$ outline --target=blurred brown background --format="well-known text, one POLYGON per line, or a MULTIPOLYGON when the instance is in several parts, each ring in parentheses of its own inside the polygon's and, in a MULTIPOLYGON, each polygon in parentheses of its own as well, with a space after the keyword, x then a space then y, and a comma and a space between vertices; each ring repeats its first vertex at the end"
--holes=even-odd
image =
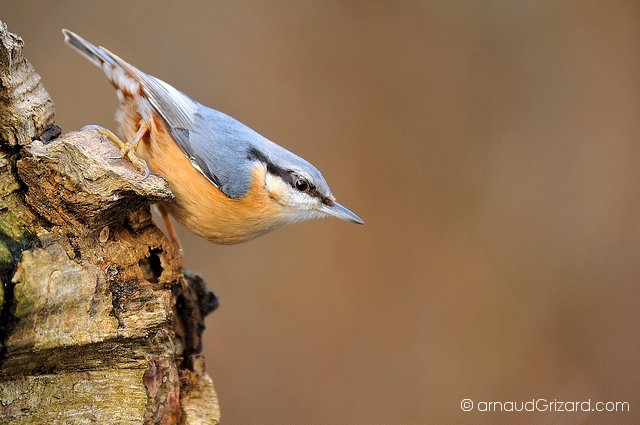
POLYGON ((103 45, 146 72, 163 79, 204 104, 219 109, 314 163, 325 175, 339 201, 366 220, 364 228, 335 220, 299 224, 237 247, 216 246, 181 232, 187 266, 201 272, 221 298, 222 307, 208 318, 205 344, 208 369, 219 393, 224 424, 512 424, 638 424, 640 381, 640 8, 638 2, 233 2, 106 1, 53 3, 0 1, 0 19, 25 40, 25 51, 56 103, 57 121, 66 132, 91 123, 114 128, 115 93, 99 70, 64 45, 60 28, 68 28, 95 43, 103 45), (631 412, 464 413, 459 404, 464 398, 475 401, 577 401, 628 402, 631 412))

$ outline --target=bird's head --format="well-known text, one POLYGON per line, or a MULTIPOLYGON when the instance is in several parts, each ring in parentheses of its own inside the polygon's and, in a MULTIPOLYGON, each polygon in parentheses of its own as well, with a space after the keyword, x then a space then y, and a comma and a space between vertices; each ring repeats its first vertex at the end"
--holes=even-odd
POLYGON ((281 220, 288 224, 313 219, 327 217, 335 217, 352 223, 365 224, 358 216, 341 205, 337 203, 321 173, 311 164, 305 160, 283 149, 286 154, 278 151, 277 160, 263 152, 255 150, 251 153, 253 157, 262 163, 266 169, 265 180, 265 188, 271 199, 279 205, 282 216, 281 220))

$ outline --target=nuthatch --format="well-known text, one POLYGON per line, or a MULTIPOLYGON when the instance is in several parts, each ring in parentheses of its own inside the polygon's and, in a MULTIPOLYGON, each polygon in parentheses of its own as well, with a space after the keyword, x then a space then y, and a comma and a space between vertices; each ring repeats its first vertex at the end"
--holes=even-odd
POLYGON ((167 211, 194 234, 219 244, 231 244, 245 241, 290 224, 310 219, 331 216, 353 223, 363 224, 362 220, 352 212, 337 203, 321 173, 310 163, 267 139, 231 117, 202 105, 163 81, 142 72, 102 47, 96 47, 72 32, 64 29, 65 42, 103 70, 116 90, 120 103, 116 116, 126 144, 107 130, 100 131, 121 148, 121 155, 145 171, 145 177, 150 171, 164 176, 175 198, 160 209, 172 239, 177 242, 167 216, 167 211))

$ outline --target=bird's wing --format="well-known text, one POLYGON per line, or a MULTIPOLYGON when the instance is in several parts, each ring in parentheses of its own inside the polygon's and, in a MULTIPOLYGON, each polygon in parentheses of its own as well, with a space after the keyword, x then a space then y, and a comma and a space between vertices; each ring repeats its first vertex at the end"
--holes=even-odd
POLYGON ((156 78, 145 74, 139 78, 143 86, 143 91, 151 104, 165 121, 174 140, 196 169, 221 190, 226 196, 235 199, 245 194, 249 189, 255 161, 249 155, 252 146, 270 143, 257 133, 238 121, 218 111, 206 107, 196 102, 178 90, 156 78))
POLYGON ((144 94, 152 106, 164 120, 173 139, 195 168, 227 196, 236 199, 248 191, 251 177, 250 162, 247 157, 248 140, 254 135, 261 137, 247 127, 228 116, 199 104, 183 93, 163 81, 142 72, 127 64, 130 68, 129 70, 142 85, 144 94))

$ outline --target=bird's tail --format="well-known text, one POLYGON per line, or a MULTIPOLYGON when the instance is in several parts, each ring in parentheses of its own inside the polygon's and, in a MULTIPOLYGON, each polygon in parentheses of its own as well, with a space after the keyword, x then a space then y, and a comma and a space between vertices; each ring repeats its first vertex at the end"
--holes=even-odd
POLYGON ((66 29, 62 29, 67 44, 87 59, 103 70, 109 80, 118 91, 118 96, 122 102, 124 97, 142 94, 142 87, 136 75, 141 72, 108 50, 102 47, 97 47, 76 34, 66 29))

